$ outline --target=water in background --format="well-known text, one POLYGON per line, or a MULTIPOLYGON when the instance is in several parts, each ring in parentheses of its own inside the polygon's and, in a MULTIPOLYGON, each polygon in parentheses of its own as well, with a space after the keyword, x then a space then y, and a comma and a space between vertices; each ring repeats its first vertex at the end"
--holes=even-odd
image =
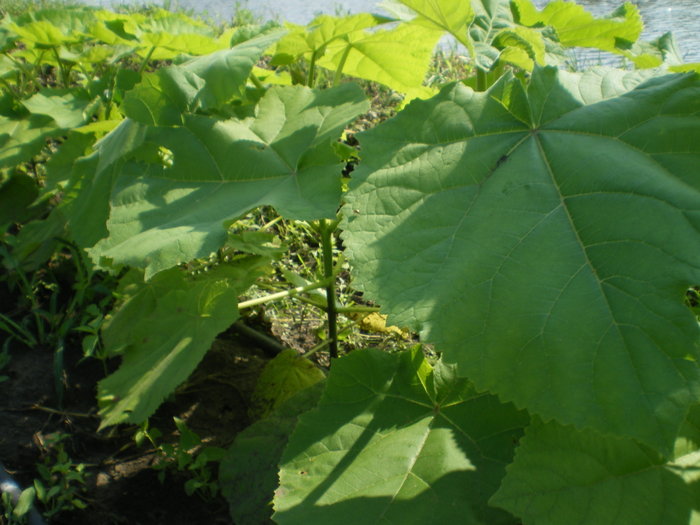
MULTIPOLYGON (((383 12, 376 5, 379 0, 354 0, 348 4, 332 0, 152 0, 146 3, 160 3, 164 2, 168 5, 205 13, 216 22, 229 21, 236 7, 244 7, 265 18, 304 24, 320 13, 339 14, 362 12, 383 12)), ((639 9, 645 23, 645 30, 642 39, 651 39, 670 31, 674 33, 682 53, 687 62, 700 62, 700 0, 631 0, 639 9)), ((577 0, 578 3, 597 16, 607 15, 620 6, 623 0, 577 0)), ((145 0, 84 0, 87 4, 105 6, 120 4, 142 4, 145 0)), ((535 0, 535 4, 541 7, 547 4, 550 0, 535 0)), ((589 54, 588 58, 596 59, 589 54)))

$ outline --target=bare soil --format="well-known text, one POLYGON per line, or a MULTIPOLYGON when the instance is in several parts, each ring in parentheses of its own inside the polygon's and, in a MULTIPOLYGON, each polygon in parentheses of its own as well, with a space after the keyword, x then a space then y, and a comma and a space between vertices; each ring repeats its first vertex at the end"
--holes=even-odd
MULTIPOLYGON (((73 463, 86 463, 87 487, 83 498, 89 507, 85 510, 61 513, 51 520, 50 524, 83 525, 232 524, 225 500, 219 496, 210 502, 196 495, 188 496, 183 490, 187 475, 170 468, 162 484, 152 466, 158 455, 149 443, 138 448, 133 439, 137 426, 124 425, 99 432, 95 395, 97 382, 106 375, 102 363, 94 359, 81 361, 80 349, 68 350, 64 375, 64 406, 58 407, 54 384, 53 355, 49 349, 36 348, 13 352, 10 364, 2 373, 10 378, 0 384, 0 460, 15 479, 24 487, 40 476, 35 468, 51 450, 47 448, 48 437, 58 432, 69 435, 63 444, 73 463)), ((225 447, 232 442, 236 434, 249 425, 248 406, 257 378, 266 361, 265 354, 228 331, 219 338, 195 372, 159 410, 150 420, 150 425, 163 431, 162 441, 176 443, 178 438, 172 418, 176 416, 186 421, 187 426, 201 437, 204 444, 225 447)), ((107 364, 111 371, 119 365, 117 361, 107 364)))

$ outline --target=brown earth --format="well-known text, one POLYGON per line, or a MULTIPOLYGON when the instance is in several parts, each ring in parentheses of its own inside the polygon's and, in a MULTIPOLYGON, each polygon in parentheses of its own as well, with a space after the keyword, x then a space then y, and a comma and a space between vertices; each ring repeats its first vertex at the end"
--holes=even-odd
MULTIPOLYGON (((79 361, 82 356, 79 348, 67 351, 64 379, 65 393, 63 407, 58 407, 54 388, 53 357, 51 350, 37 348, 13 351, 9 366, 1 372, 10 378, 0 384, 0 460, 22 487, 29 486, 39 475, 35 466, 53 453, 48 444, 51 436, 58 432, 68 435, 62 443, 74 464, 86 464, 87 487, 83 497, 88 509, 58 514, 50 524, 91 525, 159 525, 231 524, 226 501, 220 496, 208 502, 197 495, 189 496, 184 492, 184 484, 188 477, 175 469, 167 469, 164 483, 159 482, 158 473, 151 467, 158 457, 150 442, 137 447, 133 439, 137 426, 123 425, 98 432, 95 396, 97 382, 106 375, 102 363, 96 360, 79 361)), ((150 428, 156 427, 163 432, 162 442, 177 443, 177 433, 172 420, 173 415, 183 419, 189 428, 198 434, 206 445, 226 447, 232 442, 236 434, 250 424, 247 413, 251 394, 266 358, 263 351, 253 348, 230 331, 217 340, 195 372, 159 410, 150 420, 150 428)), ((109 362, 109 372, 117 367, 119 362, 109 362)))

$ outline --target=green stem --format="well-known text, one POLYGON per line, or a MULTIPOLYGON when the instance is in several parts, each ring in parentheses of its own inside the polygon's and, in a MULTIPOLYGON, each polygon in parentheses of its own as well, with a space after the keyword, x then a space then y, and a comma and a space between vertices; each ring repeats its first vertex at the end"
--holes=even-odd
POLYGON ((112 70, 110 78, 110 83, 107 100, 105 106, 105 120, 110 119, 110 115, 112 110, 113 101, 115 93, 116 85, 116 79, 117 75, 116 70, 112 70))
POLYGON ((265 87, 257 77, 254 73, 251 73, 249 78, 256 88, 263 90, 265 89, 265 87))
POLYGON ((339 64, 336 70, 334 77, 333 84, 331 85, 335 86, 339 83, 342 77, 342 72, 352 46, 348 45, 345 50, 342 56, 339 64))
POLYGON ((307 291, 327 287, 329 280, 324 278, 323 280, 304 286, 297 287, 287 290, 262 297, 241 302, 237 305, 240 312, 240 310, 263 304, 299 294, 307 291))
POLYGON ((477 91, 482 92, 486 90, 486 85, 487 81, 486 76, 486 72, 482 70, 483 69, 477 67, 477 91))
POLYGON ((138 70, 139 73, 143 73, 143 72, 147 65, 152 55, 156 48, 156 46, 152 46, 149 50, 146 56, 142 62, 138 70))
POLYGON ((317 51, 312 52, 307 79, 307 86, 313 88, 315 81, 316 56, 317 51))
POLYGON ((233 326, 234 330, 246 338, 251 339, 263 349, 269 356, 273 357, 283 351, 284 347, 276 340, 249 327, 239 320, 235 322, 233 326))
POLYGON ((52 46, 51 49, 57 61, 61 75, 61 80, 64 88, 69 88, 68 74, 67 73, 62 60, 61 60, 56 46, 52 46))
POLYGON ((329 221, 322 219, 319 226, 321 235, 324 271, 324 277, 329 281, 326 290, 327 307, 326 311, 328 323, 328 328, 329 350, 331 358, 338 358, 338 336, 335 281, 333 269, 333 235, 339 221, 329 221))

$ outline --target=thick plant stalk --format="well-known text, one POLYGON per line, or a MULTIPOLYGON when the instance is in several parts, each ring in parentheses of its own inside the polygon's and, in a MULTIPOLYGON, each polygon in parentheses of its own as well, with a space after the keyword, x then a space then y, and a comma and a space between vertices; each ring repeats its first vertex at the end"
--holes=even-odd
POLYGON ((326 297, 327 307, 326 311, 328 323, 329 350, 331 358, 338 358, 337 329, 337 315, 335 295, 336 295, 334 274, 333 271, 333 233, 337 225, 337 220, 330 222, 324 219, 320 223, 324 271, 324 277, 329 280, 326 289, 326 297))

